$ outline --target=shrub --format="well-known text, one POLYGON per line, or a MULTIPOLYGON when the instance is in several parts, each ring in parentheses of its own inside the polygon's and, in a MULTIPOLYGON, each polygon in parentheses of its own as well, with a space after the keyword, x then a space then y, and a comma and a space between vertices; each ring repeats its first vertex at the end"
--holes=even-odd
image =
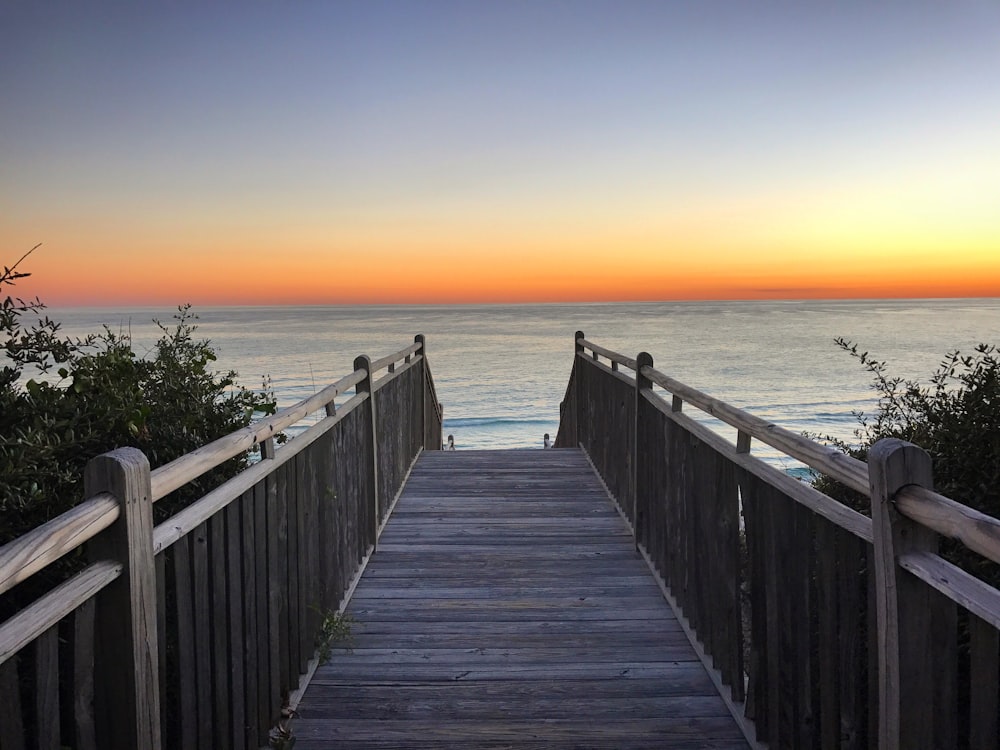
MULTIPOLYGON (((869 371, 872 377, 871 387, 879 394, 874 414, 855 413, 860 425, 855 432, 859 444, 851 446, 835 441, 845 452, 866 461, 868 449, 880 439, 894 437, 916 444, 928 452, 932 458, 935 488, 938 492, 994 517, 1000 517, 1000 354, 994 345, 979 344, 970 356, 956 351, 948 353, 926 384, 890 375, 886 363, 858 350, 857 344, 838 338, 835 342, 869 371)), ((996 566, 953 542, 945 541, 942 551, 944 556, 1000 587, 1000 573, 996 566)), ((817 488, 866 514, 871 514, 868 498, 851 491, 826 476, 819 476, 816 481, 817 488)))
MULTIPOLYGON (((6 543, 83 500, 82 474, 90 458, 117 447, 132 446, 143 450, 154 468, 248 424, 256 413, 273 413, 275 405, 266 387, 259 393, 237 385, 235 371, 217 373, 210 368, 217 356, 208 341, 195 338, 195 318, 188 305, 179 307, 171 328, 159 323, 162 335, 147 357, 136 356, 129 334, 117 334, 108 329, 84 339, 62 338, 58 323, 43 315, 43 302, 7 296, 0 305, 0 341, 7 359, 0 374, 0 541, 6 543)), ((250 455, 240 455, 177 496, 156 505, 160 517, 247 465, 250 455)), ((0 286, 11 286, 28 274, 17 269, 27 254, 0 275, 0 286)))

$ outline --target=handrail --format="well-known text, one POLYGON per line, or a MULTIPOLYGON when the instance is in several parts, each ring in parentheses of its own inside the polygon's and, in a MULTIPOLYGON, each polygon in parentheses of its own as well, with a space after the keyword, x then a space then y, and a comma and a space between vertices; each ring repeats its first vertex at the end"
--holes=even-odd
POLYGON ((371 368, 372 374, 398 362, 415 353, 421 351, 422 345, 419 341, 401 350, 371 362, 371 368))
POLYGON ((334 415, 325 417, 320 423, 312 426, 274 459, 259 463, 241 472, 154 528, 153 553, 158 554, 195 528, 275 469, 275 463, 289 460, 300 450, 304 449, 316 438, 325 433, 368 399, 364 393, 351 398, 334 415))
POLYGON ((321 409, 364 379, 364 370, 356 370, 311 396, 264 419, 216 440, 152 471, 152 490, 154 502, 207 472, 229 459, 274 436, 282 430, 321 409))
POLYGON ((671 393, 696 406, 701 410, 804 463, 827 474, 854 490, 865 494, 869 492, 867 464, 834 448, 819 444, 807 438, 758 417, 679 382, 648 366, 644 366, 640 374, 671 393))
POLYGON ((1000 520, 987 515, 931 490, 914 485, 904 487, 895 495, 894 502, 896 509, 905 516, 942 535, 960 541, 965 547, 995 562, 1000 563, 1000 520))
POLYGON ((120 513, 119 503, 110 494, 102 493, 87 500, 14 540, 0 547, 0 595, 93 538, 117 520, 120 513))
POLYGON ((583 338, 579 338, 576 345, 589 349, 595 354, 602 356, 611 361, 623 365, 635 371, 638 367, 638 361, 622 354, 600 346, 583 338))
POLYGON ((0 625, 0 665, 5 662, 41 633, 55 625, 121 575, 122 564, 111 561, 100 561, 90 565, 37 600, 0 625))
MULTIPOLYGON (((639 368, 638 361, 592 343, 584 338, 576 338, 577 345, 628 367, 675 396, 727 424, 755 438, 864 495, 869 497, 870 489, 867 464, 832 447, 822 445, 806 437, 774 424, 689 386, 647 365, 639 368)), ((901 513, 938 533, 961 542, 968 548, 1000 564, 1000 521, 926 488, 910 486, 902 489, 895 497, 895 507, 901 513)))
POLYGON ((867 464, 834 448, 822 445, 803 436, 769 422, 674 379, 648 365, 639 368, 638 361, 596 345, 583 338, 577 338, 576 344, 626 366, 682 400, 692 404, 702 411, 747 434, 826 474, 854 490, 867 495, 869 491, 867 464))

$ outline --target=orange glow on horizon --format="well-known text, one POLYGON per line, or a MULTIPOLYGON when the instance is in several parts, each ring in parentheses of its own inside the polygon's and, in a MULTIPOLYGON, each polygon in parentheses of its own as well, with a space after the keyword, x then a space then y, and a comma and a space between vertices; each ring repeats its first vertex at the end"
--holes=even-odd
POLYGON ((953 260, 924 256, 880 261, 818 256, 797 261, 774 254, 765 261, 746 257, 713 262, 705 251, 633 254, 633 263, 622 262, 630 253, 580 253, 579 260, 564 252, 497 251, 472 257, 449 253, 405 255, 362 251, 325 257, 308 252, 271 256, 249 253, 212 253, 198 259, 158 253, 123 255, 113 264, 94 265, 42 247, 23 264, 33 277, 22 280, 14 290, 21 297, 39 296, 49 306, 173 305, 188 302, 198 305, 447 304, 709 300, 1000 297, 1000 260, 975 255, 953 260))

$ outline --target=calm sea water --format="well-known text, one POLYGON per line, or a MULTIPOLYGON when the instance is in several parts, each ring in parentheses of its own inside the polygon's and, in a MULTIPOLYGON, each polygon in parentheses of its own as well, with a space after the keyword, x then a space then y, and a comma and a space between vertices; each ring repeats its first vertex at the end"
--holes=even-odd
MULTIPOLYGON (((648 350, 658 369, 690 385, 789 429, 830 435, 850 440, 856 427, 855 410, 870 410, 874 402, 866 371, 833 344, 836 336, 849 338, 888 363, 894 375, 926 380, 946 353, 956 348, 969 351, 979 342, 1000 343, 1000 299, 981 300, 709 302, 679 303, 416 307, 226 307, 197 309, 199 333, 217 348, 219 369, 236 369, 244 386, 257 387, 267 375, 282 406, 293 404, 350 371, 354 356, 367 353, 375 359, 411 343, 416 332, 425 334, 438 395, 445 408, 445 434, 453 433, 457 448, 541 448, 543 433, 556 434, 559 408, 572 363, 574 331, 582 329, 593 342, 631 356, 648 350)), ((173 309, 96 309, 50 310, 72 336, 100 329, 100 325, 130 329, 138 351, 146 349, 158 337, 153 318, 169 323, 173 309)), ((781 465, 791 464, 766 449, 754 452, 781 465)))

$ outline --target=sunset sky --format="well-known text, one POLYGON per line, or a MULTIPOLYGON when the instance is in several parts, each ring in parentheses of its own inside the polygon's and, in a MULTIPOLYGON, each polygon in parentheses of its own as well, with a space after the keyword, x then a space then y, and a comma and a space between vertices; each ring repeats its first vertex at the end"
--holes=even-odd
POLYGON ((481 302, 849 297, 1000 296, 1000 3, 996 0, 901 0, 832 2, 504 0, 496 2, 63 2, 3 0, 0 17, 0 262, 8 266, 36 243, 44 244, 24 265, 34 276, 15 290, 55 305, 481 302))

